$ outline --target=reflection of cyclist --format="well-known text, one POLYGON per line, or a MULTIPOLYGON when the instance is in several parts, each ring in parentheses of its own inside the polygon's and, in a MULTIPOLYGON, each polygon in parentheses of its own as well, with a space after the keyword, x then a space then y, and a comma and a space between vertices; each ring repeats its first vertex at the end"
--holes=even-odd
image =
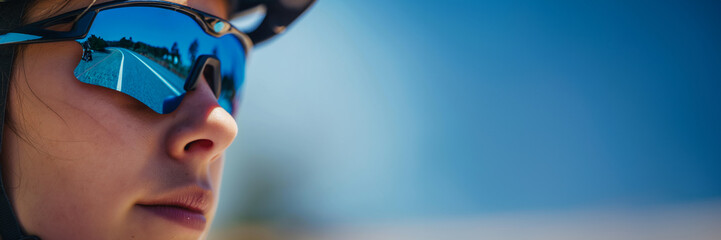
MULTIPOLYGON (((243 76, 234 74, 220 77, 220 73, 245 72, 245 58, 253 46, 270 38, 288 25, 311 4, 312 0, 234 0, 230 6, 223 0, 172 1, 184 4, 159 1, 121 1, 99 0, 100 4, 76 11, 67 8, 86 6, 92 0, 0 0, 0 133, 1 139, 0 167, 0 240, 37 240, 24 233, 54 239, 205 239, 215 214, 224 152, 237 134, 237 126, 233 115, 243 76), (102 39, 114 39, 120 33, 139 39, 147 33, 169 31, 183 28, 183 33, 171 32, 176 41, 189 42, 199 37, 199 53, 206 54, 186 66, 187 82, 184 88, 174 89, 175 99, 167 99, 168 86, 160 81, 144 81, 134 70, 146 68, 146 64, 130 64, 138 55, 130 52, 92 64, 87 78, 119 80, 110 84, 106 81, 84 82, 72 74, 79 65, 79 58, 92 59, 91 47, 99 50, 116 43, 102 39), (249 3, 266 4, 267 16, 257 30, 245 35, 223 19, 252 7, 249 3), (89 44, 79 44, 92 30, 100 37, 89 44), (157 20, 144 24, 129 24, 127 18, 157 20), (209 51, 214 47, 220 47, 223 59, 209 51), (47 31, 52 27, 74 29, 70 30, 47 31), (137 90, 143 95, 136 95, 128 89, 137 90), (57 19, 47 14, 58 14, 57 19)), ((173 41, 160 41, 153 44, 169 49, 173 41)))
POLYGON ((86 61, 92 61, 92 51, 93 51, 90 47, 90 45, 88 41, 86 41, 83 45, 83 54, 82 59, 86 61))

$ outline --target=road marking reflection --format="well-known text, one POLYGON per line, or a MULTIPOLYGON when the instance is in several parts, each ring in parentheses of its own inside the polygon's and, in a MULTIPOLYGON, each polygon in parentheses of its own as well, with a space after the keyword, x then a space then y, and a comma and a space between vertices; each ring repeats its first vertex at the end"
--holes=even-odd
MULTIPOLYGON (((167 87, 177 95, 178 95, 182 94, 176 89, 166 80, 158 73, 144 61, 137 56, 136 53, 135 53, 131 51, 127 51, 142 63, 156 75, 167 87)), ((122 49, 121 51, 124 50, 126 49, 122 49)))

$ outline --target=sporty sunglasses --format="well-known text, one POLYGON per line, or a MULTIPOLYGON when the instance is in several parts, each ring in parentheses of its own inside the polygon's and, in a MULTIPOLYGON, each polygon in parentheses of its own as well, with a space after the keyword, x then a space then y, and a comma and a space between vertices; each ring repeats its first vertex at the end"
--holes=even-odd
POLYGON ((251 38, 234 27, 227 21, 215 16, 184 6, 167 2, 126 1, 101 4, 87 9, 81 9, 20 27, 4 34, 0 33, 0 45, 40 43, 73 40, 82 46, 82 57, 74 71, 75 77, 85 83, 112 89, 126 94, 142 102, 157 113, 166 114, 174 111, 187 93, 197 87, 199 78, 202 74, 218 100, 218 104, 231 114, 235 114, 237 102, 244 79, 246 58, 253 44, 251 38), (69 31, 55 31, 48 28, 64 24, 73 24, 69 31))

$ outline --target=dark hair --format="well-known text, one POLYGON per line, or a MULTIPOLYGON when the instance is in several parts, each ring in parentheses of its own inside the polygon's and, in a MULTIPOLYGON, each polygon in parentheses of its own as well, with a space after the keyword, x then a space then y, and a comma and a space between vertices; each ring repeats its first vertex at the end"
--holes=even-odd
MULTIPOLYGON (((21 48, 17 46, 0 46, 0 128, 4 126, 7 121, 5 121, 7 117, 6 112, 6 101, 9 84, 13 74, 13 66, 17 57, 17 53, 21 48)), ((24 14, 34 4, 35 0, 25 1, 16 1, 0 2, 0 32, 8 31, 21 25, 24 23, 24 14)), ((15 132, 11 124, 7 124, 10 129, 15 132)), ((0 133, 3 132, 1 128, 0 133)))
MULTIPOLYGON (((30 4, 31 1, 4 1, 0 3, 0 32, 8 31, 19 26, 23 23, 23 13, 29 9, 30 4)), ((12 63, 14 59, 16 47, 14 46, 0 46, 0 80, 3 84, 1 85, 5 86, 5 84, 11 77, 12 63)))
MULTIPOLYGON (((27 13, 43 0, 0 0, 0 32, 5 32, 27 23, 27 13)), ((12 64, 23 49, 23 46, 0 46, 0 82, 4 87, 6 82, 9 82, 12 77, 12 64)), ((47 13, 47 17, 54 15, 67 6, 71 0, 58 0, 58 5, 54 7, 54 11, 47 13)), ((4 89, 0 89, 3 91, 0 95, 3 99, 5 96, 4 89)), ((4 98, 2 102, 4 103, 4 98)))
MULTIPOLYGON (((7 105, 8 89, 2 89, 4 86, 13 87, 12 83, 14 66, 20 61, 25 48, 24 44, 17 46, 0 46, 0 86, 0 91, 0 102, 3 106, 2 120, 0 123, 0 128, 5 126, 22 140, 29 143, 33 146, 35 146, 24 134, 20 134, 17 124, 13 122, 11 117, 7 113, 7 105)), ((36 8, 38 4, 47 0, 15 0, 7 3, 0 2, 0 31, 9 30, 30 22, 29 15, 30 10, 36 8)), ((70 0, 51 0, 55 2, 50 10, 44 14, 43 18, 48 18, 58 14, 62 10, 72 1, 70 0)), ((31 93, 47 106, 36 94, 31 89, 31 93)))
MULTIPOLYGON (((15 61, 22 52, 25 47, 5 45, 0 47, 0 147, 2 144, 2 133, 5 125, 7 124, 9 130, 13 131, 16 135, 20 136, 12 123, 6 120, 10 119, 6 113, 8 92, 13 74, 15 61)), ((13 210, 4 186, 6 183, 3 178, 7 176, 8 172, 0 166, 0 238, 9 240, 16 239, 25 239, 27 237, 23 231, 13 210)), ((0 33, 11 30, 27 22, 26 14, 29 10, 35 7, 39 0, 0 0, 0 33)), ((50 17, 66 6, 71 0, 60 0, 58 7, 44 17, 50 17)), ((35 237, 28 239, 38 239, 35 237)))
MULTIPOLYGON (((12 76, 13 63, 16 55, 17 46, 0 46, 0 134, 4 127, 6 115, 6 101, 10 80, 12 76)), ((13 239, 21 237, 24 235, 18 223, 7 195, 4 186, 0 186, 1 193, 0 200, 1 204, 0 209, 0 233, 3 238, 13 239)), ((4 32, 15 28, 23 23, 23 14, 28 8, 28 2, 22 1, 4 1, 0 3, 0 32, 4 32)), ((0 173, 0 177, 4 177, 8 174, 3 167, 0 173)), ((2 182, 3 178, 0 178, 0 182, 2 182)), ((0 135, 1 140, 3 135, 0 135)))
MULTIPOLYGON (((8 113, 8 94, 9 88, 13 88, 17 86, 13 80, 15 67, 19 61, 25 61, 21 58, 26 47, 25 45, 18 45, 14 46, 0 46, 0 112, 0 134, 2 134, 4 126, 21 140, 38 150, 37 146, 24 132, 8 113)), ((8 3, 0 2, 0 16, 5 17, 0 22, 0 26, 12 26, 6 29, 0 28, 0 32, 7 30, 29 23, 30 19, 28 14, 31 9, 36 8, 39 3, 48 0, 18 0, 8 3)), ((41 16, 43 18, 48 18, 56 15, 69 4, 72 0, 51 0, 56 2, 50 11, 41 16)), ((51 107, 44 101, 30 88, 30 93, 35 97, 43 104, 49 108, 51 107)), ((7 174, 4 168, 0 174, 7 174)), ((20 71, 26 71, 23 67, 20 71)), ((24 115, 18 116, 24 118, 24 115)), ((2 148, 0 145, 0 152, 2 148)))

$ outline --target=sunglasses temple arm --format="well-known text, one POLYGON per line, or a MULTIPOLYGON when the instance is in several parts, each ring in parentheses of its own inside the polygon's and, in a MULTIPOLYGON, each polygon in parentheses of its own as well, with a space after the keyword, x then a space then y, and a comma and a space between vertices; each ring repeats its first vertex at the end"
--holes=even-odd
POLYGON ((77 15, 81 17, 75 17, 77 13, 70 15, 62 15, 38 22, 32 23, 13 30, 9 32, 0 32, 0 45, 11 45, 50 42, 61 40, 72 40, 81 38, 87 33, 96 14, 92 11, 85 14, 77 15), (48 30, 45 26, 52 26, 52 22, 66 17, 71 16, 77 19, 72 22, 68 22, 73 24, 72 30, 67 31, 58 31, 48 30))

